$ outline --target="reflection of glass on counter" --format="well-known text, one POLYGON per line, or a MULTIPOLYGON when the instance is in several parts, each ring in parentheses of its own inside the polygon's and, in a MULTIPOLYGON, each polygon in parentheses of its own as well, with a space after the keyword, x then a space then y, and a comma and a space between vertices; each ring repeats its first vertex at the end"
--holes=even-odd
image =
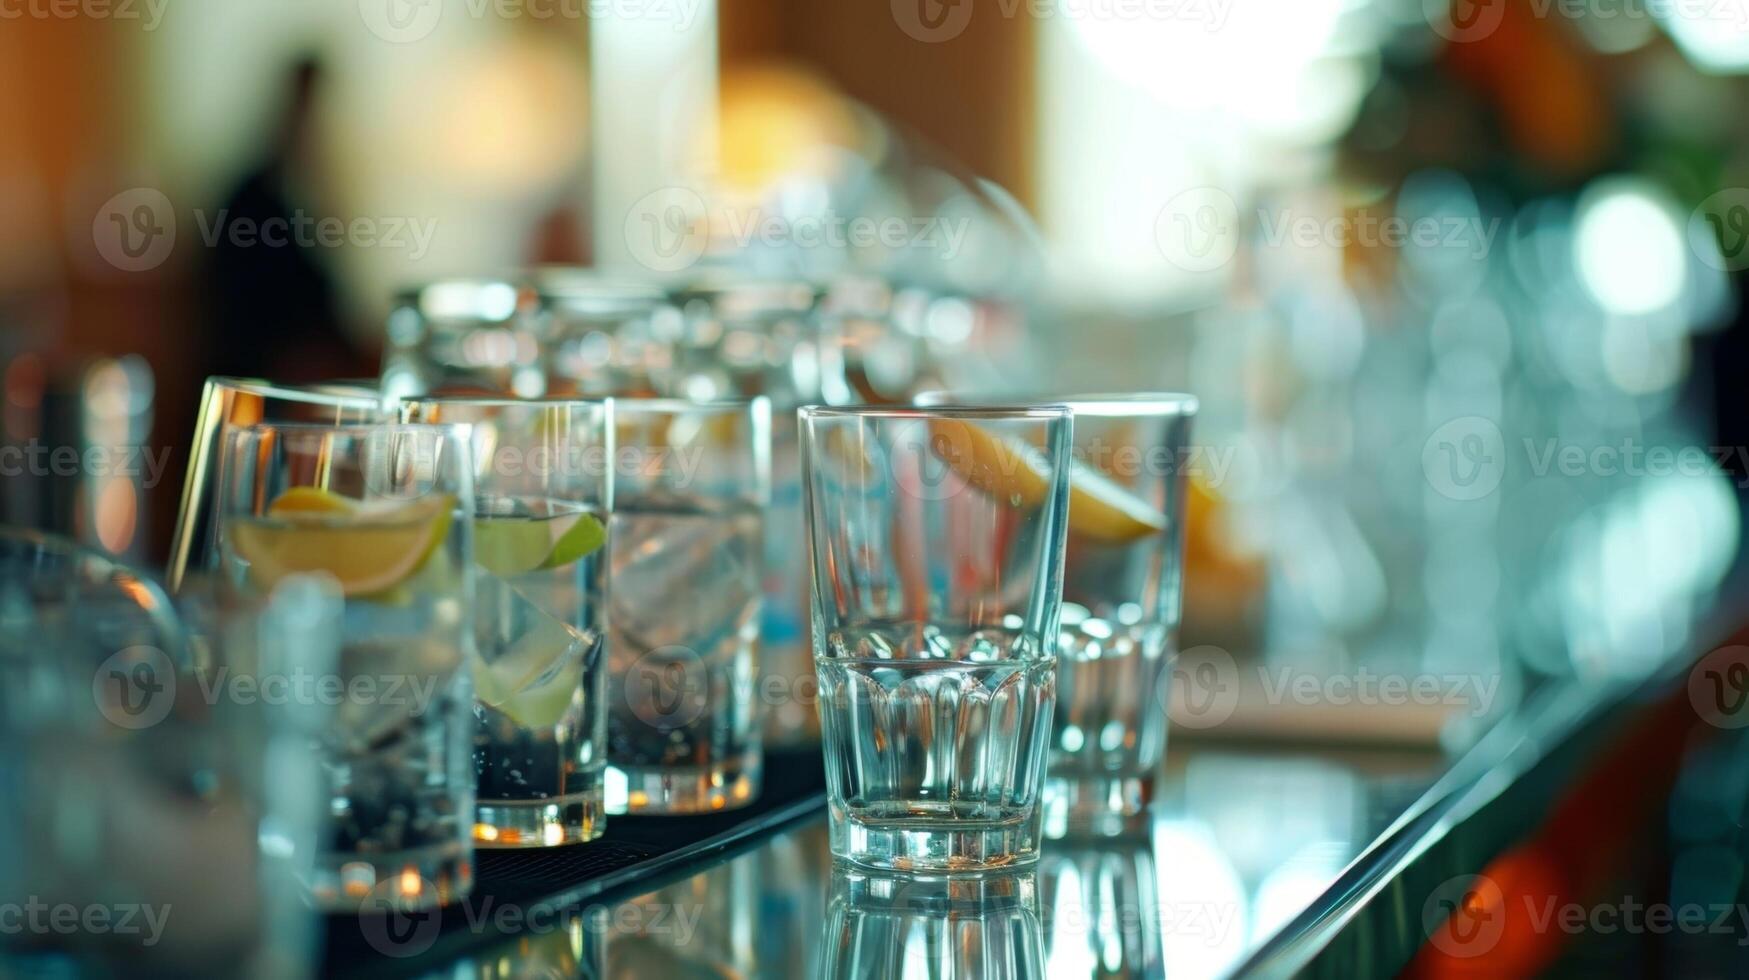
POLYGON ((1042 854, 1039 872, 1044 913, 1048 975, 1055 980, 1073 980, 1078 977, 1103 978, 1157 978, 1166 976, 1160 935, 1164 922, 1161 915, 1154 855, 1149 841, 1145 837, 1086 840, 1060 840, 1051 842, 1042 854))
POLYGON ((840 868, 834 872, 828 922, 821 942, 825 961, 819 977, 879 980, 896 977, 927 976, 944 980, 995 980, 1044 977, 1043 935, 1039 913, 1036 875, 1031 872, 959 878, 924 878, 865 874, 840 868))
POLYGON ((660 977, 669 980, 763 976, 757 953, 761 924, 759 920, 760 866, 751 855, 713 867, 699 874, 628 901, 612 912, 612 931, 607 947, 608 976, 616 978, 660 977))

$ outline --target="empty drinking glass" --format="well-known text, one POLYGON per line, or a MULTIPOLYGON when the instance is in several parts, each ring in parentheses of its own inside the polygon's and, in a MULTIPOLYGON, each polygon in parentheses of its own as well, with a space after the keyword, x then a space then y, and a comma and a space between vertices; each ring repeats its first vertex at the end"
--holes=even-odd
POLYGON ((1057 640, 1068 493, 1070 414, 1064 407, 1004 409, 803 409, 801 417, 813 582, 813 631, 834 854, 857 863, 892 869, 980 870, 1036 861, 1040 828, 1038 807, 1056 690, 1057 640))
POLYGON ((469 753, 473 724, 468 664, 473 655, 473 467, 463 426, 397 425, 342 427, 263 425, 233 432, 225 456, 219 536, 224 572, 244 592, 267 593, 294 576, 317 576, 340 593, 338 665, 335 670, 307 669, 317 694, 335 700, 333 719, 308 746, 322 761, 328 817, 318 842, 311 889, 319 906, 354 909, 366 898, 412 909, 447 902, 468 892, 472 879, 473 776, 469 753))
POLYGON ((477 662, 472 665, 477 720, 473 757, 477 777, 474 840, 481 847, 551 846, 593 840, 604 831, 603 798, 606 757, 605 675, 602 654, 607 606, 606 522, 612 494, 612 408, 610 402, 433 398, 403 404, 407 421, 466 424, 470 427, 475 475, 474 551, 477 662))
POLYGON ((770 423, 768 402, 761 398, 749 401, 694 403, 666 400, 616 399, 615 504, 608 537, 611 570, 608 813, 695 813, 745 806, 757 796, 763 776, 756 684, 762 601, 763 514, 770 495, 770 423))
MULTIPOLYGON (((1189 440, 1198 400, 1182 393, 1138 393, 1051 397, 1027 400, 1068 406, 1074 414, 1074 460, 1071 471, 1058 683, 1050 777, 1046 792, 1046 834, 1131 831, 1151 798, 1168 732, 1169 687, 1176 656, 1182 585, 1185 472, 1193 462, 1189 440)), ((958 396, 929 392, 917 400, 924 405, 966 401, 958 396)))

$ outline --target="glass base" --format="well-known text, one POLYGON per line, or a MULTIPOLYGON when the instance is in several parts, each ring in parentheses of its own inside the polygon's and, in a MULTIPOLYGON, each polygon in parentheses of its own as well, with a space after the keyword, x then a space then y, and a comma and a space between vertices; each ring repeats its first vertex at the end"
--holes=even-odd
POLYGON ((1145 828, 1153 792, 1153 778, 1099 774, 1050 775, 1046 782, 1042 799, 1044 836, 1051 839, 1079 836, 1122 836, 1137 833, 1145 828))
POLYGON ((473 838, 478 848, 505 849, 549 847, 587 842, 600 837, 605 829, 604 793, 601 789, 542 800, 476 802, 473 838))
POLYGON ((608 767, 606 804, 609 815, 684 815, 732 810, 749 805, 758 797, 762 784, 762 749, 755 748, 713 767, 631 767, 612 764, 608 767))
POLYGON ((1040 836, 1039 811, 1035 806, 1030 817, 1004 821, 922 819, 918 818, 873 821, 853 816, 834 802, 831 808, 830 847, 835 857, 863 868, 902 872, 973 873, 1030 867, 1038 861, 1040 836))
POLYGON ((456 840, 424 848, 391 854, 319 854, 309 890, 314 906, 323 911, 355 912, 365 909, 413 911, 447 905, 468 895, 474 882, 471 855, 462 841, 456 840))

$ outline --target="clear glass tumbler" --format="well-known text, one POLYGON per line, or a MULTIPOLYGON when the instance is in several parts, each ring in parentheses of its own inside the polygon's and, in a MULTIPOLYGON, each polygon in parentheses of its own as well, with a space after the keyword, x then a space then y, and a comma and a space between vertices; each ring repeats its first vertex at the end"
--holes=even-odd
POLYGON ((1039 853, 1039 807, 1056 692, 1057 642, 1067 510, 1071 416, 1064 407, 1003 409, 802 409, 801 417, 813 585, 813 632, 834 855, 860 864, 900 870, 971 871, 1032 863, 1039 853))
POLYGON ((602 654, 607 608, 607 515, 612 503, 612 404, 607 401, 523 401, 477 398, 428 398, 402 404, 408 422, 467 424, 470 428, 475 474, 474 548, 476 661, 472 666, 477 720, 473 755, 477 780, 473 836, 479 847, 553 846, 593 840, 602 834, 606 758, 605 667, 602 654))
POLYGON ((312 888, 318 906, 352 910, 366 899, 419 909, 464 896, 472 882, 473 775, 469 751, 474 728, 469 663, 473 653, 473 468, 465 427, 385 425, 338 427, 261 425, 233 432, 226 452, 219 537, 224 572, 240 590, 268 593, 290 578, 316 575, 341 593, 339 661, 335 672, 311 671, 314 695, 335 701, 332 719, 309 748, 321 759, 328 816, 318 841, 312 888))
MULTIPOLYGON (((1192 395, 1166 393, 1048 396, 1026 401, 1067 405, 1075 415, 1057 697, 1045 823, 1047 836, 1133 832, 1151 797, 1167 739, 1170 684, 1176 656, 1183 576, 1183 522, 1191 427, 1199 404, 1192 395)), ((917 398, 923 404, 967 401, 955 395, 928 393, 917 398)))
POLYGON ((675 814, 729 809, 753 802, 763 781, 757 677, 762 601, 763 520, 770 486, 770 418, 766 399, 747 401, 696 403, 667 400, 616 399, 615 503, 608 539, 611 570, 608 812, 675 814))

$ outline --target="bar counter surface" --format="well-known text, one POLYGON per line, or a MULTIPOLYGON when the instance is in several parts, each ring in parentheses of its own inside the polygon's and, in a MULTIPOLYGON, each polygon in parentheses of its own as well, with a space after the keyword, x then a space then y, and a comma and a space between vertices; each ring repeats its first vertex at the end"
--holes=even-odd
POLYGON ((476 894, 439 917, 373 916, 331 918, 325 972, 350 976, 545 977, 1132 977, 1525 975, 1556 961, 1576 936, 1512 912, 1518 898, 1581 900, 1618 872, 1634 841, 1653 837, 1690 748, 1732 733, 1695 695, 1721 648, 1647 673, 1543 684, 1465 750, 1448 757, 1433 748, 1174 736, 1152 816, 1131 837, 1050 838, 1035 869, 974 879, 905 879, 835 870, 828 849, 817 753, 772 753, 768 793, 753 813, 617 820, 601 842, 547 853, 482 852, 476 894))

